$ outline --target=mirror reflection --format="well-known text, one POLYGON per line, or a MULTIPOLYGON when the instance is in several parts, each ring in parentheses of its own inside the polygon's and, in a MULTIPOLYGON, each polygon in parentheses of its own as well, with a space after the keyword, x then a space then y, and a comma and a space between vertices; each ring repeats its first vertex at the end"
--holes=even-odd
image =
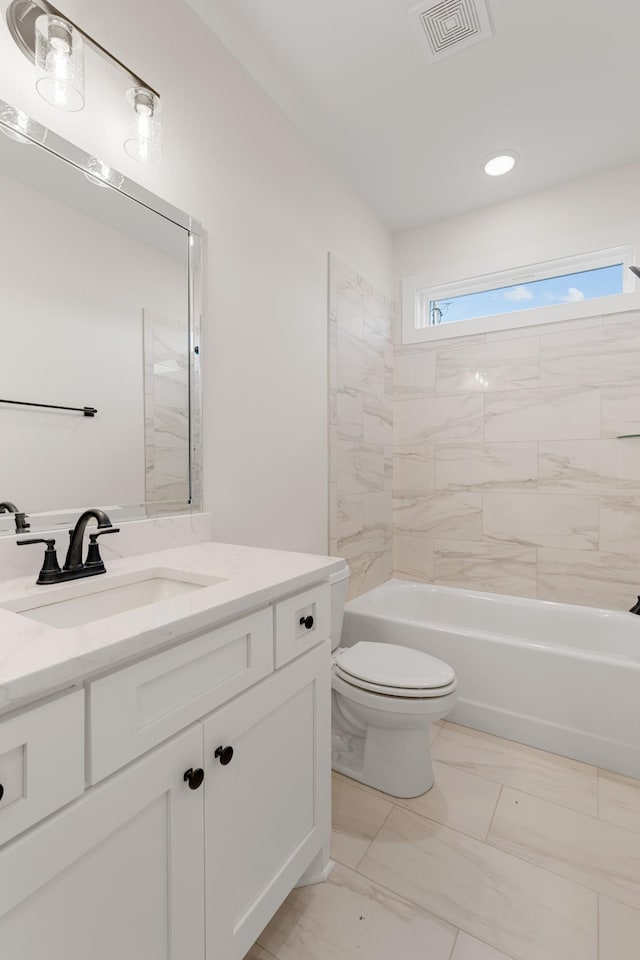
POLYGON ((189 234, 186 229, 82 171, 44 147, 0 135, 0 296, 3 338, 0 353, 0 505, 0 532, 15 532, 14 507, 34 527, 59 520, 64 523, 86 506, 107 507, 114 518, 175 511, 189 502, 189 234))

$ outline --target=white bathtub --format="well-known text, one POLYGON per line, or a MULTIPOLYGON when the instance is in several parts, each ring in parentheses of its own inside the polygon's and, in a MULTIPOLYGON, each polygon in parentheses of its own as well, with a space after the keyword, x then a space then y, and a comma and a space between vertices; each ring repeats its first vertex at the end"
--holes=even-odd
POLYGON ((449 720, 640 779, 640 616, 615 611, 516 598, 444 587, 393 580, 346 605, 342 645, 351 645, 360 640, 385 641, 419 649, 442 659, 454 667, 459 681, 459 700, 449 720))

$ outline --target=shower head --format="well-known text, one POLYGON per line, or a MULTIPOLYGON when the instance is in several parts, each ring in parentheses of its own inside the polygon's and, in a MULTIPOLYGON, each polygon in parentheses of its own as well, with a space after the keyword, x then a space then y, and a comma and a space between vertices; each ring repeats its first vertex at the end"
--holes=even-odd
POLYGON ((640 268, 636 266, 630 266, 629 268, 632 273, 637 277, 640 278, 640 268))

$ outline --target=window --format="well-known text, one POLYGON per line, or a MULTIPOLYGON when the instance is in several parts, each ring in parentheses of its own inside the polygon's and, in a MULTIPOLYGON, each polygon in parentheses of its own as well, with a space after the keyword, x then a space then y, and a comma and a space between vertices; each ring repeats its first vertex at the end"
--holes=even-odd
POLYGON ((622 309, 631 309, 638 304, 619 300, 621 295, 636 292, 635 277, 626 269, 634 262, 634 247, 628 246, 533 265, 516 271, 504 271, 449 284, 425 288, 418 278, 406 282, 403 309, 403 342, 414 342, 434 337, 455 336, 583 316, 599 312, 615 312, 622 309), (592 300, 599 300, 598 304, 587 304, 592 300))

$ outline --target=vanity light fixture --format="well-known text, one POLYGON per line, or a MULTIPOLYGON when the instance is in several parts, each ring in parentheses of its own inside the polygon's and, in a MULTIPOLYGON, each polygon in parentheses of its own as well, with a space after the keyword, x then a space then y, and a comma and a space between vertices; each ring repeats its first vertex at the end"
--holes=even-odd
POLYGON ((36 88, 40 96, 51 105, 66 111, 80 111, 84 106, 84 44, 80 32, 69 22, 61 17, 50 14, 43 14, 35 20, 35 44, 36 88))
POLYGON ((159 158, 161 153, 162 131, 160 100, 158 92, 46 0, 12 0, 7 9, 7 23, 12 37, 23 54, 36 66, 36 89, 45 101, 58 108, 69 111, 80 111, 85 104, 84 81, 84 48, 88 47, 125 73, 134 84, 125 93, 131 109, 130 129, 124 140, 124 148, 129 155, 140 162, 149 162, 159 158))
POLYGON ((511 151, 507 152, 506 151, 490 156, 484 163, 483 167, 484 171, 488 176, 495 177, 504 175, 510 172, 515 166, 518 158, 516 153, 511 151))
POLYGON ((131 88, 127 92, 126 97, 133 111, 133 116, 130 122, 130 134, 124 142, 124 149, 129 155, 140 162, 149 162, 159 158, 161 149, 162 132, 161 111, 161 106, 159 97, 149 89, 139 86, 131 88))

